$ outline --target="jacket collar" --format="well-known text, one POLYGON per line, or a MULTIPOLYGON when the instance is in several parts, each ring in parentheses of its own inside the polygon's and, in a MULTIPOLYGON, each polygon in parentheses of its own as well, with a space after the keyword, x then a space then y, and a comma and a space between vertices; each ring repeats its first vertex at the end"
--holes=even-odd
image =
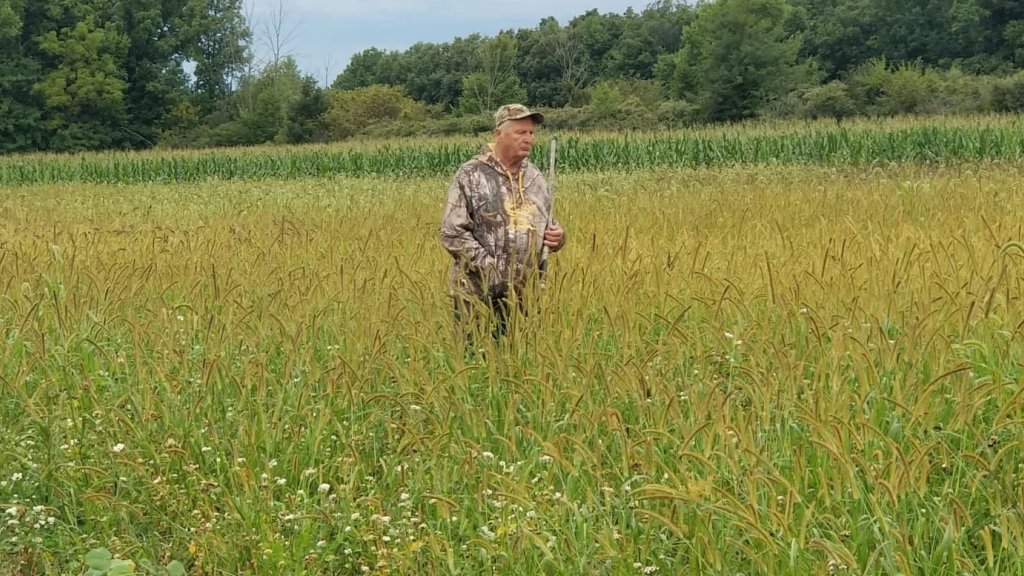
MULTIPOLYGON (((507 171, 498 159, 494 153, 494 144, 490 143, 483 146, 477 154, 477 160, 498 172, 499 174, 506 175, 507 171)), ((527 158, 521 163, 520 170, 523 174, 524 187, 528 187, 540 172, 527 158)))

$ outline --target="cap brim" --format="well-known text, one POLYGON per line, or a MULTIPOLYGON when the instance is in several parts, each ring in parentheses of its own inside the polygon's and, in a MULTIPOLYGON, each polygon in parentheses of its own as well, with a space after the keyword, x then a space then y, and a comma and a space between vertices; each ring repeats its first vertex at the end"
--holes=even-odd
POLYGON ((537 124, 542 124, 545 122, 545 118, 543 114, 539 112, 533 112, 531 113, 507 118, 504 122, 515 120, 519 120, 529 118, 537 124))
POLYGON ((531 118, 537 124, 542 124, 546 121, 544 115, 538 112, 535 112, 525 117, 531 118))

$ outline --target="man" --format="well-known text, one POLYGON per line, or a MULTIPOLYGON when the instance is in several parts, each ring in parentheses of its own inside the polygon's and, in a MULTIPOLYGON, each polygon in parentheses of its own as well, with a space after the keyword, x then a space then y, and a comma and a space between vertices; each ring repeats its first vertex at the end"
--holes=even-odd
POLYGON ((441 243, 453 258, 450 279, 456 322, 465 333, 480 325, 481 313, 493 312, 498 322, 491 333, 496 339, 506 331, 511 299, 515 300, 521 312, 528 312, 522 295, 533 282, 539 269, 544 245, 552 253, 559 251, 565 243, 565 232, 551 216, 553 201, 551 192, 540 170, 528 160, 532 147, 536 127, 544 122, 544 117, 520 104, 508 104, 498 109, 494 117, 494 142, 483 147, 477 155, 458 169, 450 185, 440 230, 441 243))

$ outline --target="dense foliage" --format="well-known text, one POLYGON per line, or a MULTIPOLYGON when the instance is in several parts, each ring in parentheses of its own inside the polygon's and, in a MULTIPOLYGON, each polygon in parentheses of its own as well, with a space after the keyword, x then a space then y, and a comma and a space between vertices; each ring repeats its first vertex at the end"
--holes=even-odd
POLYGON ((533 28, 504 31, 492 38, 477 34, 441 43, 420 42, 398 52, 370 48, 356 54, 328 88, 300 69, 273 38, 263 38, 245 18, 242 0, 140 0, 129 3, 101 0, 0 0, 0 152, 45 150, 66 151, 173 146, 241 145, 336 140, 367 132, 379 135, 469 133, 487 128, 486 113, 503 101, 517 100, 552 111, 561 123, 576 128, 651 128, 769 116, 843 117, 857 115, 1011 112, 1024 108, 1024 5, 1008 0, 721 0, 696 5, 663 0, 619 14, 588 11, 563 24, 546 17, 533 28), (258 41, 278 47, 265 63, 254 60, 253 45, 258 41))

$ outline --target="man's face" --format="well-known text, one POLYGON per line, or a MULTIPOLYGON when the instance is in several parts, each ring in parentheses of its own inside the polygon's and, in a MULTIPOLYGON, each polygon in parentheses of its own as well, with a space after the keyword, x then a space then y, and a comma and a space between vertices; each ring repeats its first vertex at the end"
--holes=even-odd
POLYGON ((517 120, 508 121, 497 129, 495 134, 496 140, 495 146, 500 156, 507 160, 521 161, 529 157, 532 147, 535 128, 531 117, 517 120))

